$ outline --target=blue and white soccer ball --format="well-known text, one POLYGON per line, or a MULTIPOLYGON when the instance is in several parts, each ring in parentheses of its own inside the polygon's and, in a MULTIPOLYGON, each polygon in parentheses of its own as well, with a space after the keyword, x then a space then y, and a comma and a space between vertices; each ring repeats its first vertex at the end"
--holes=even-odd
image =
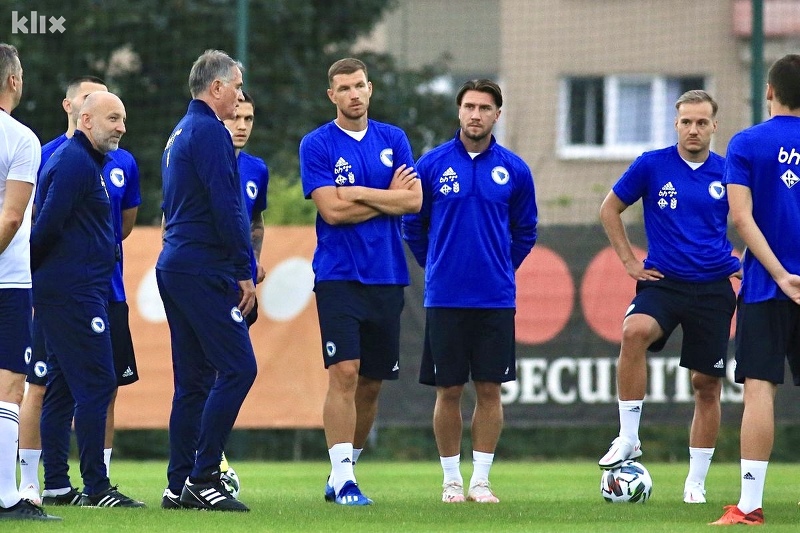
POLYGON ((222 483, 225 488, 233 498, 238 499, 240 492, 240 480, 237 474, 233 468, 229 467, 227 471, 221 474, 220 479, 222 483))
POLYGON ((603 471, 600 482, 600 489, 602 497, 609 503, 644 503, 651 497, 653 485, 652 479, 648 471, 641 463, 631 460, 627 460, 614 469, 603 471))

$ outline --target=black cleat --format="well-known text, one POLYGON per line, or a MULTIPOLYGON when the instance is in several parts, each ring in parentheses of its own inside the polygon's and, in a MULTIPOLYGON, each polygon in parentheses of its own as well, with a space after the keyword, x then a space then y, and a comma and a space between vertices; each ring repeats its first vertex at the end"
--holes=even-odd
POLYGON ((232 497, 221 482, 217 480, 205 483, 191 483, 188 479, 183 488, 179 501, 185 507, 203 510, 240 512, 248 512, 251 510, 247 506, 232 497))
POLYGON ((162 509, 180 509, 187 508, 187 506, 183 505, 180 500, 180 496, 175 494, 168 488, 164 492, 162 497, 161 506, 162 509))
MULTIPOLYGON (((68 492, 61 495, 51 496, 43 494, 42 497, 42 504, 49 506, 79 506, 83 494, 72 486, 68 492)), ((44 491, 46 494, 47 490, 44 491)))
POLYGON ((99 494, 90 496, 84 494, 79 502, 82 507, 114 507, 137 508, 145 507, 144 503, 130 498, 119 492, 117 486, 112 486, 99 494))
POLYGON ((25 499, 21 499, 18 503, 11 507, 7 508, 0 507, 0 520, 28 520, 51 521, 58 521, 62 518, 52 515, 48 515, 43 508, 39 507, 29 500, 25 499))

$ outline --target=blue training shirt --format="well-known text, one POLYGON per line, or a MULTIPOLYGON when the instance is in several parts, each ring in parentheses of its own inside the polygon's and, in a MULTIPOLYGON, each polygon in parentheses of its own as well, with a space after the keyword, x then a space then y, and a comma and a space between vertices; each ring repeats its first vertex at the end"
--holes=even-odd
MULTIPOLYGON (((752 196, 752 216, 773 252, 786 270, 791 273, 800 274, 800 187, 800 180, 800 118, 780 115, 735 134, 728 146, 724 180, 726 184, 737 184, 750 188, 752 196)), ((748 252, 743 259, 743 280, 740 291, 745 303, 754 303, 772 299, 784 300, 788 298, 753 254, 748 252)))
MULTIPOLYGON (((111 279, 111 288, 109 296, 109 301, 121 302, 126 300, 123 278, 122 212, 140 205, 141 201, 138 166, 132 154, 121 148, 107 153, 106 162, 101 171, 111 203, 112 219, 116 243, 119 251, 119 260, 115 265, 114 271, 111 279)), ((46 162, 61 145, 68 140, 66 134, 62 134, 42 147, 42 162, 39 169, 39 176, 46 162)))
POLYGON ((244 208, 242 189, 237 170, 235 151, 229 131, 205 102, 195 99, 190 102, 187 113, 176 126, 169 138, 162 159, 163 201, 165 228, 163 248, 156 265, 159 270, 201 275, 214 274, 231 276, 236 280, 251 279, 250 219, 244 208))
MULTIPOLYGON (((269 173, 267 165, 262 159, 244 152, 240 151, 237 157, 238 168, 242 189, 245 212, 249 215, 249 221, 262 216, 263 211, 267 209, 267 193, 269 178, 269 173)), ((257 280, 257 263, 254 254, 251 258, 251 267, 254 284, 257 280)))
POLYGON ((727 237, 727 217, 729 208, 723 182, 724 158, 712 152, 703 164, 694 171, 681 157, 676 145, 661 149, 647 152, 638 157, 611 189, 628 206, 642 198, 645 228, 649 249, 643 266, 656 269, 667 277, 688 282, 710 282, 726 278, 740 269, 740 262, 732 253, 733 247, 727 237))
MULTIPOLYGON (((395 171, 400 165, 414 166, 410 144, 404 132, 398 127, 369 119, 365 136, 359 141, 351 137, 332 121, 307 134, 300 143, 300 169, 304 195, 308 199, 316 188, 327 186, 363 186, 378 189, 387 189, 395 171)), ((316 281, 356 281, 366 284, 382 284, 409 285, 409 277, 400 230, 400 217, 381 214, 368 220, 354 224, 330 225, 318 214, 316 220, 317 244, 312 264, 316 281)))
POLYGON ((105 303, 108 297, 109 283, 116 259, 114 233, 109 199, 101 172, 105 157, 94 149, 85 135, 77 130, 73 137, 56 149, 41 170, 35 198, 36 220, 31 233, 31 264, 33 272, 34 304, 67 304, 70 298, 86 302, 105 303))
POLYGON ((473 159, 467 152, 457 132, 454 139, 430 151, 420 158, 416 166, 423 190, 423 205, 420 213, 403 215, 403 235, 418 263, 425 268, 424 306, 430 307, 483 308, 516 308, 515 271, 530 252, 537 239, 537 212, 533 176, 527 164, 517 155, 498 144, 493 135, 489 147, 473 159))

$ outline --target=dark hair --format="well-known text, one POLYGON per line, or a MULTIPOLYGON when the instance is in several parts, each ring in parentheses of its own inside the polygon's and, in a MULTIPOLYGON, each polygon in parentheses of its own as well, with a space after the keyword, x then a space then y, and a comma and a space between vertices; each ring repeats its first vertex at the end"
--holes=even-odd
POLYGON ((17 49, 12 45, 4 43, 0 43, 0 91, 7 89, 6 85, 8 77, 11 75, 19 76, 21 68, 17 49))
POLYGON ((676 110, 679 110, 680 106, 687 103, 702 103, 706 102, 710 104, 712 108, 712 117, 716 116, 718 109, 718 104, 705 90, 689 90, 682 94, 675 103, 676 110))
POLYGON ((102 85, 107 85, 101 78, 91 75, 84 75, 76 77, 72 78, 67 84, 65 93, 69 99, 70 97, 70 93, 74 93, 78 89, 82 83, 90 83, 102 85))
POLYGON ((498 84, 488 79, 474 79, 464 83, 459 90, 456 96, 456 104, 460 107, 463 97, 466 92, 471 90, 486 93, 492 95, 495 104, 498 108, 502 107, 503 99, 501 90, 498 84))
POLYGON ((340 74, 351 74, 361 70, 363 71, 366 78, 367 74, 367 67, 361 60, 354 58, 343 58, 333 63, 328 71, 328 77, 329 85, 333 87, 333 77, 340 74))
POLYGON ((243 101, 247 103, 250 103, 253 107, 255 110, 255 104, 253 99, 250 94, 244 91, 242 91, 243 97, 243 101))
POLYGON ((216 78, 227 84, 232 80, 232 69, 237 66, 242 72, 244 69, 241 63, 233 59, 223 51, 210 49, 204 52, 194 63, 191 69, 189 77, 189 87, 192 98, 195 98, 209 88, 216 78))
POLYGON ((772 88, 774 97, 782 104, 792 110, 800 108, 800 55, 796 54, 788 54, 775 62, 770 68, 768 76, 768 83, 772 88))

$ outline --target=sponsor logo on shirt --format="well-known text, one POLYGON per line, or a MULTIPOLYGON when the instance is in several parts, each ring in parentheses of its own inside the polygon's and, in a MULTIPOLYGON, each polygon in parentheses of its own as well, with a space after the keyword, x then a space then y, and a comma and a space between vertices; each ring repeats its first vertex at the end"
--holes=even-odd
POLYGON ((451 192, 458 193, 460 190, 460 186, 457 173, 449 166, 446 171, 440 176, 439 181, 442 185, 439 190, 443 195, 447 196, 451 192))
POLYGON ((671 181, 661 187, 659 194, 659 199, 657 203, 661 209, 669 208, 674 210, 677 206, 677 192, 671 181))
POLYGON ((355 175, 350 171, 352 167, 342 156, 337 161, 334 168, 335 182, 339 187, 348 184, 355 184, 355 175))

